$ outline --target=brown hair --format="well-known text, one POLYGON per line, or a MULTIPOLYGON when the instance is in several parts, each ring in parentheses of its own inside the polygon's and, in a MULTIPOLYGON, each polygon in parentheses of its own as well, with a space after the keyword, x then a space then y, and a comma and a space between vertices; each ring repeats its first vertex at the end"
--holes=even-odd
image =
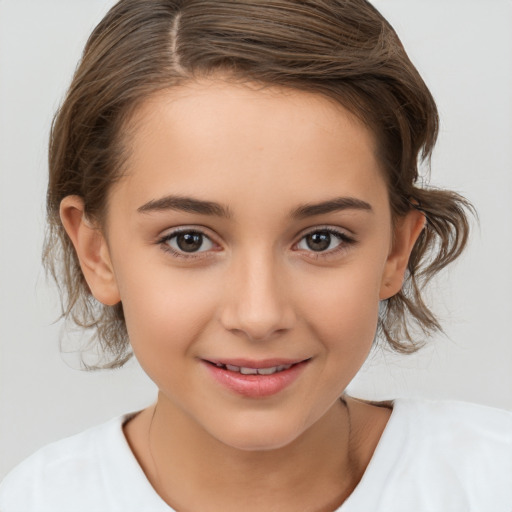
POLYGON ((416 207, 424 212, 428 221, 413 250, 402 290, 383 304, 379 324, 380 332, 394 349, 403 352, 414 352, 421 343, 415 342, 412 333, 419 329, 426 335, 442 329, 436 318, 422 300, 421 291, 425 283, 442 268, 459 256, 466 244, 469 229, 465 210, 472 208, 465 199, 450 191, 428 188, 419 184, 418 164, 423 160, 429 161, 438 133, 438 116, 435 103, 428 89, 407 55, 393 28, 371 4, 364 0, 120 0, 92 32, 65 100, 54 120, 51 135, 49 157, 50 174, 47 201, 49 228, 44 255, 45 264, 61 288, 64 316, 82 327, 90 328, 109 360, 102 367, 120 366, 131 356, 121 303, 113 307, 100 304, 91 296, 72 245, 59 219, 59 204, 67 194, 83 197, 87 217, 100 221, 105 210, 107 191, 121 175, 123 159, 127 153, 120 133, 135 109, 154 92, 220 72, 235 80, 288 87, 324 95, 338 102, 355 114, 376 134, 379 144, 378 153, 388 184, 391 207, 395 218, 416 207))

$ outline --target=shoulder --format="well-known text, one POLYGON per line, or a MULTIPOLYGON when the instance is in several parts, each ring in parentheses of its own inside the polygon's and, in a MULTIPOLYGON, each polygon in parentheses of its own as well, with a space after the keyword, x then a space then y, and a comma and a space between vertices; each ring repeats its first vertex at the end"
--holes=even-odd
POLYGON ((512 509, 512 412, 474 404, 453 401, 397 400, 394 405, 394 412, 390 421, 390 446, 398 450, 394 467, 390 469, 398 490, 403 485, 401 492, 407 503, 410 497, 423 495, 425 502, 430 503, 432 511, 441 506, 451 510, 477 511, 486 510, 500 511, 512 509))
POLYGON ((459 474, 465 474, 469 477, 478 473, 483 473, 486 469, 492 473, 506 474, 508 478, 512 478, 512 412, 475 404, 451 401, 411 400, 396 400, 394 406, 394 411, 390 421, 390 434, 401 437, 405 456, 418 461, 425 467, 429 467, 428 462, 432 461, 432 469, 438 463, 444 467, 453 467, 459 474))
POLYGON ((135 482, 143 479, 143 474, 131 452, 122 431, 122 424, 132 415, 125 415, 98 426, 89 429, 81 433, 43 447, 12 470, 0 485, 0 508, 3 512, 82 511, 88 511, 106 508, 110 510, 123 510, 114 503, 108 503, 112 496, 126 494, 123 489, 128 488, 135 482))
POLYGON ((478 423, 491 424, 495 424, 499 427, 504 422, 509 423, 512 419, 512 411, 492 407, 473 403, 453 400, 406 399, 397 399, 392 402, 395 411, 400 411, 400 414, 421 414, 433 419, 455 421, 459 421, 466 418, 470 418, 478 423))
POLYGON ((512 449, 512 412, 476 404, 454 401, 414 400, 403 400, 395 400, 393 416, 407 432, 411 440, 424 441, 429 444, 447 444, 455 450, 459 447, 466 447, 468 442, 474 443, 473 448, 480 446, 492 449, 512 449))
POLYGON ((341 510, 348 512, 371 510, 375 512, 421 512, 443 510, 454 512, 479 512, 483 511, 508 512, 512 511, 512 413, 484 406, 454 401, 441 401, 398 399, 393 402, 393 411, 360 484, 341 510))

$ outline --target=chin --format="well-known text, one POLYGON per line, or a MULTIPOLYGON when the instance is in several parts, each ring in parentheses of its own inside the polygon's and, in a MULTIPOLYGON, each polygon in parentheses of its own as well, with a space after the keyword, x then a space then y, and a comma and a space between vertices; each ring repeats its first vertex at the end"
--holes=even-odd
POLYGON ((291 444, 300 437, 303 431, 290 423, 282 420, 266 421, 258 421, 254 420, 244 424, 231 422, 229 430, 223 429, 222 432, 212 433, 220 442, 237 450, 246 451, 269 451, 283 448, 291 444))

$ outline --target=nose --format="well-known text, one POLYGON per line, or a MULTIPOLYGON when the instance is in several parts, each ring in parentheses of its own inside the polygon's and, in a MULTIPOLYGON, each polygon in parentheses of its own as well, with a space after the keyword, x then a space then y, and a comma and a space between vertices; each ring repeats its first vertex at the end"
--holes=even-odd
POLYGON ((297 320, 292 303, 290 290, 286 283, 286 276, 278 267, 272 255, 265 256, 254 254, 250 258, 241 258, 238 264, 231 266, 224 291, 224 300, 220 317, 224 328, 235 334, 243 336, 252 341, 259 341, 268 340, 291 329, 297 320))

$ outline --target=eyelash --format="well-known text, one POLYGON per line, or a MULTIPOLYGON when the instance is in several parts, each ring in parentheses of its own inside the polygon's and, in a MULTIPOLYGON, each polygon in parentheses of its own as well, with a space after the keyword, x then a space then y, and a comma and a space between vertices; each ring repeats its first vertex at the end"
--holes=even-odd
MULTIPOLYGON (((340 243, 333 249, 325 251, 315 251, 311 250, 303 252, 308 253, 308 257, 316 260, 322 258, 327 258, 347 250, 352 245, 357 243, 355 239, 349 236, 345 232, 329 227, 317 227, 302 234, 298 242, 294 243, 294 248, 309 236, 318 233, 327 233, 338 239, 340 243)), ((181 228, 173 231, 158 239, 157 244, 161 246, 162 250, 169 253, 175 257, 189 260, 193 259, 211 257, 210 251, 189 252, 191 253, 178 251, 169 245, 170 240, 174 239, 181 234, 186 234, 199 235, 208 240, 214 245, 216 245, 214 241, 205 233, 201 230, 196 228, 181 228)))
POLYGON ((170 253, 174 257, 191 260, 190 259, 204 258, 209 256, 206 251, 192 252, 188 253, 179 251, 170 246, 169 242, 181 234, 190 234, 199 235, 209 240, 214 245, 216 245, 206 233, 196 228, 181 228, 173 231, 157 240, 157 244, 166 252, 170 253))
POLYGON ((342 252, 347 251, 352 245, 356 244, 356 240, 348 235, 344 232, 330 227, 315 227, 315 228, 303 234, 302 235, 299 240, 294 246, 296 246, 311 235, 321 233, 327 233, 337 238, 340 243, 333 249, 325 251, 312 251, 314 250, 305 251, 308 257, 317 260, 323 258, 328 258, 337 255, 342 252))

